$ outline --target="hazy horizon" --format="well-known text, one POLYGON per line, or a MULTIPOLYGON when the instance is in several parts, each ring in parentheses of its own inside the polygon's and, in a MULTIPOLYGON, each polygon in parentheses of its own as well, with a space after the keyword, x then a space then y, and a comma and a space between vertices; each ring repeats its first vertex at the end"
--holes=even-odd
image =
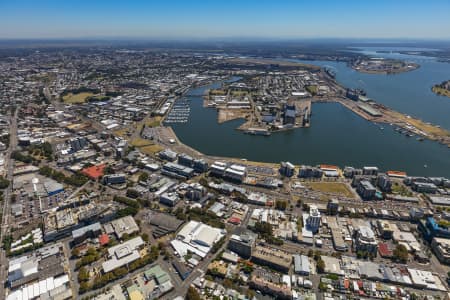
POLYGON ((300 1, 258 1, 254 0, 242 1, 231 0, 224 2, 214 1, 172 1, 168 2, 142 1, 54 1, 27 1, 0 3, 0 39, 161 39, 172 40, 183 39, 305 39, 317 38, 328 39, 409 39, 446 40, 450 39, 450 19, 447 14, 450 9, 450 1, 436 0, 431 3, 415 0, 406 2, 382 0, 375 3, 352 0, 343 2, 324 0, 312 3, 300 1))

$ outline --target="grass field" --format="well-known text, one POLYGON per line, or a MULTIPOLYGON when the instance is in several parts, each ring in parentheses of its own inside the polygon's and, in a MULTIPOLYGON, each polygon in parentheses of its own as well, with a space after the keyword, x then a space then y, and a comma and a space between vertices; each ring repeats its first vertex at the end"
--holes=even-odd
POLYGON ((397 194, 403 196, 413 196, 413 193, 404 185, 402 183, 394 182, 391 189, 394 194, 397 194))
POLYGON ((347 197, 351 198, 355 196, 354 195, 350 190, 346 184, 338 182, 310 182, 303 184, 308 187, 315 191, 329 193, 338 194, 347 197))
POLYGON ((140 147, 139 150, 145 154, 152 155, 153 155, 163 150, 164 148, 161 146, 157 144, 151 144, 153 145, 143 146, 145 147, 140 147))
POLYGON ((150 118, 145 122, 147 123, 145 123, 147 127, 155 127, 159 126, 162 118, 160 116, 157 116, 150 118))
POLYGON ((93 96, 94 94, 90 92, 81 92, 83 93, 74 94, 70 93, 64 96, 63 97, 63 101, 66 103, 70 104, 74 104, 85 103, 86 99, 89 97, 93 96))
POLYGON ((306 88, 306 89, 310 94, 315 95, 316 95, 318 91, 318 87, 315 85, 309 85, 304 87, 306 88))
POLYGON ((127 128, 124 128, 114 131, 114 135, 122 137, 125 137, 127 134, 128 130, 127 128))
POLYGON ((408 117, 398 112, 393 111, 389 111, 388 114, 397 119, 410 124, 415 127, 429 134, 433 135, 437 137, 448 137, 450 136, 450 132, 442 128, 432 125, 426 123, 420 120, 412 118, 408 118, 408 117))
POLYGON ((142 153, 150 155, 154 155, 155 153, 159 152, 164 149, 163 147, 157 144, 156 144, 149 140, 140 138, 135 138, 130 141, 131 145, 139 149, 142 153))
POLYGON ((222 89, 212 89, 208 91, 211 96, 219 95, 217 96, 222 96, 227 94, 227 91, 222 89))
POLYGON ((150 145, 154 145, 153 144, 150 140, 144 139, 138 137, 133 139, 130 142, 131 145, 137 147, 142 147, 150 145))

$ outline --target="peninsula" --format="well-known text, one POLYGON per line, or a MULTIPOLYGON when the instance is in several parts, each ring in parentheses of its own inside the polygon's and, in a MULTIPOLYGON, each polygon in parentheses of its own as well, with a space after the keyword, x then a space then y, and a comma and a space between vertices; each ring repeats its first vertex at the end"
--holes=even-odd
POLYGON ((379 58, 359 58, 351 63, 351 67, 355 70, 359 72, 371 74, 397 74, 412 71, 418 69, 420 66, 416 63, 399 60, 379 58))
POLYGON ((434 85, 432 88, 432 90, 435 94, 443 96, 450 97, 450 79, 439 84, 434 85))

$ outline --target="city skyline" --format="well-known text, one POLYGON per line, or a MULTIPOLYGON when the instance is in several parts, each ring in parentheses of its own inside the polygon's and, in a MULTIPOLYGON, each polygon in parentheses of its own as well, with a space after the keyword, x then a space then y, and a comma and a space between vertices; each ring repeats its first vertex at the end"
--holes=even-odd
POLYGON ((209 3, 205 1, 174 1, 162 3, 139 1, 96 1, 92 3, 85 1, 62 1, 28 1, 0 3, 0 39, 93 38, 131 38, 176 39, 241 38, 263 39, 330 38, 357 38, 392 39, 396 38, 415 39, 450 39, 450 34, 446 28, 450 28, 450 20, 445 16, 450 8, 450 2, 438 0, 428 3, 421 1, 409 1, 407 6, 403 2, 381 1, 374 3, 355 1, 336 2, 332 1, 321 1, 317 3, 306 3, 302 1, 246 1, 242 4, 238 1, 217 2, 209 3))

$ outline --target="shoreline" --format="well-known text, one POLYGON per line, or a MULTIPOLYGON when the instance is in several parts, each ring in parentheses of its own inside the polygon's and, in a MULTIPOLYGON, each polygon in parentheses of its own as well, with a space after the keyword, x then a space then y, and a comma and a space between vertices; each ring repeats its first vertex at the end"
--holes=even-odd
POLYGON ((432 86, 431 91, 438 96, 442 96, 445 97, 450 98, 450 90, 445 88, 440 87, 440 84, 437 84, 432 86))

